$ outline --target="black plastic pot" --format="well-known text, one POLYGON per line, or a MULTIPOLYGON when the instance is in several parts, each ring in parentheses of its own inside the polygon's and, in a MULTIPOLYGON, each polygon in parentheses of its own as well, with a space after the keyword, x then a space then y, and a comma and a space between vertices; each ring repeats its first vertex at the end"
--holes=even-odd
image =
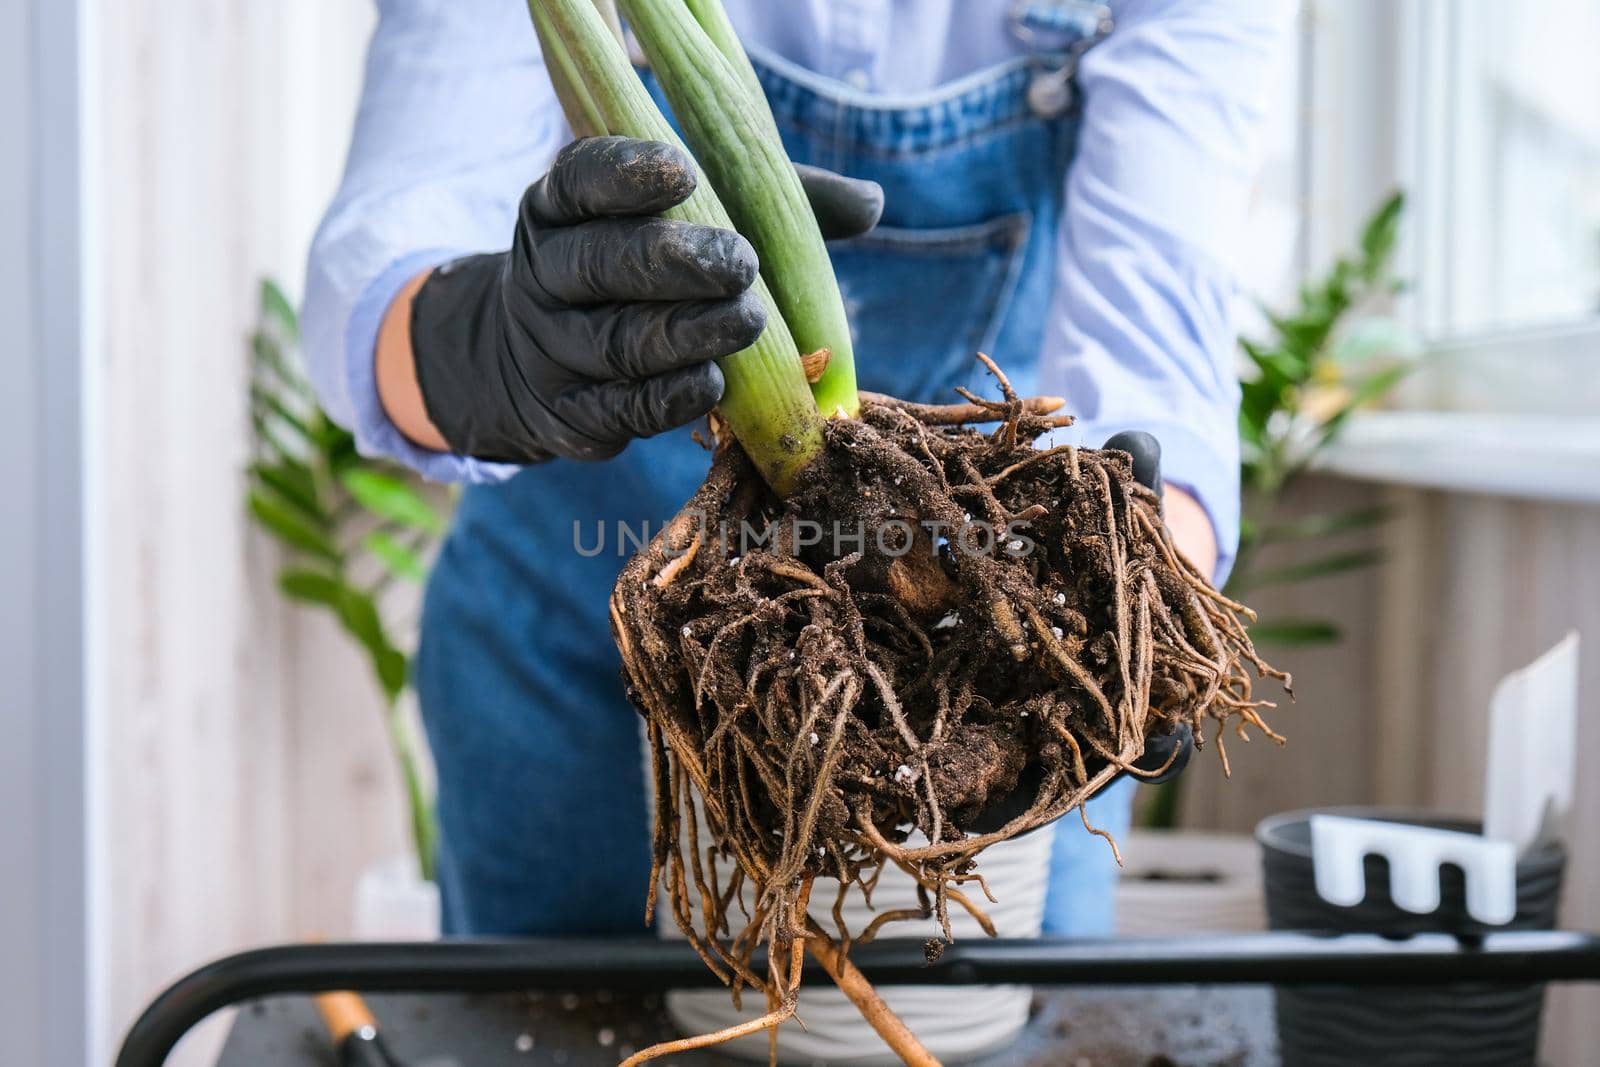
MULTIPOLYGON (((1401 988, 1355 985, 1279 987, 1276 992, 1276 1013, 1283 1063, 1295 1067, 1360 1064, 1513 1067, 1535 1064, 1544 993, 1543 984, 1513 986, 1466 983, 1401 988)), ((1565 851, 1555 844, 1535 850, 1520 860, 1517 869, 1517 915, 1508 925, 1488 928, 1466 912, 1462 871, 1449 865, 1441 871, 1441 906, 1434 914, 1418 915, 1400 910, 1391 900, 1387 862, 1377 855, 1365 858, 1366 895, 1361 904, 1346 908, 1324 902, 1315 892, 1310 835, 1310 815, 1329 814, 1402 822, 1477 833, 1480 823, 1399 811, 1362 808, 1332 808, 1285 813, 1262 821, 1255 832, 1263 851, 1267 909, 1270 929, 1370 933, 1393 936, 1430 932, 1472 938, 1498 930, 1553 930, 1565 864, 1565 851)))

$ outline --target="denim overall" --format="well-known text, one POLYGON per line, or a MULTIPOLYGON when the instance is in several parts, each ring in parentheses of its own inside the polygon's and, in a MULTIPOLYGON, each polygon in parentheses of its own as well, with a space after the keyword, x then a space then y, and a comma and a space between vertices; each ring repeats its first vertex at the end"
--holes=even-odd
MULTIPOLYGON (((608 595, 631 544, 620 539, 618 524, 655 531, 688 499, 707 471, 708 455, 684 430, 634 444, 604 465, 557 461, 526 469, 502 485, 467 490, 428 589, 415 679, 438 772, 442 842, 438 865, 447 934, 638 934, 648 881, 649 841, 637 712, 625 701, 607 615, 608 595)), ((972 355, 980 350, 997 356, 1020 392, 1034 390, 1044 321, 1052 297, 1057 224, 1078 128, 1069 79, 1077 53, 1093 41, 1103 8, 1059 0, 1018 26, 1036 52, 914 97, 885 101, 756 50, 752 53, 791 158, 879 182, 887 194, 883 222, 872 234, 831 248, 856 338, 861 387, 920 401, 951 401, 956 384, 993 393, 972 355)), ((1040 833, 1055 833, 1045 932, 1087 936, 1109 934, 1115 873, 1110 851, 1071 817, 1040 833)), ((1090 804, 1091 819, 1114 832, 1126 828, 1133 784, 1124 781, 1090 804)))

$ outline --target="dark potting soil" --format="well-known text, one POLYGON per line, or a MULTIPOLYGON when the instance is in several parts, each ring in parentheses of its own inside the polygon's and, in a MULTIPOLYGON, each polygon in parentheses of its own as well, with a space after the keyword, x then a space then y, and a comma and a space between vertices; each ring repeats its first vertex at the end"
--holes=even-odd
MULTIPOLYGON (((706 483, 661 535, 625 568, 612 595, 612 621, 630 697, 647 720, 656 799, 655 860, 672 914, 713 969, 752 986, 762 982, 745 966, 758 942, 785 949, 803 935, 803 906, 817 878, 868 889, 889 863, 908 871, 921 886, 922 910, 947 924, 951 901, 982 917, 972 886, 988 893, 976 860, 984 847, 1046 824, 1072 810, 1141 756, 1147 735, 1186 722, 1200 744, 1248 724, 1279 740, 1261 719, 1253 681, 1276 673, 1257 656, 1243 627, 1247 609, 1224 598, 1171 543, 1156 494, 1134 480, 1130 456, 1118 451, 1034 446, 1042 432, 1066 422, 1017 397, 992 365, 1006 399, 972 402, 955 411, 880 398, 864 405, 860 420, 831 420, 825 450, 787 501, 773 496, 735 445, 717 450, 706 483), (1024 772, 1040 786, 1027 809, 996 832, 968 834, 974 818, 1015 789, 1024 772), (960 420, 999 422, 992 433, 952 424, 960 420), (736 904, 747 881, 755 907, 736 904)), ((846 931, 840 922, 836 938, 862 940, 877 931, 846 931)), ((774 971, 765 984, 791 994, 785 975, 774 971)))

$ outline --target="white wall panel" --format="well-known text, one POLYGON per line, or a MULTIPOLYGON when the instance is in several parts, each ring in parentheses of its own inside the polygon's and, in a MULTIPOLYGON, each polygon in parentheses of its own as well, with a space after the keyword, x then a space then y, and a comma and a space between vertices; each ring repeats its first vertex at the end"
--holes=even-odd
POLYGON ((339 655, 339 640, 281 605, 272 587, 276 551, 248 525, 241 503, 247 448, 247 338, 254 320, 257 279, 270 273, 298 292, 309 235, 342 167, 372 8, 365 0, 284 0, 266 5, 223 0, 87 0, 98 43, 93 128, 100 165, 91 180, 99 219, 101 341, 93 366, 104 418, 93 460, 99 467, 96 639, 101 647, 103 852, 95 857, 105 913, 105 1002, 97 1025, 114 1042, 143 1003, 170 979, 220 953, 253 944, 312 934, 340 935, 321 902, 346 899, 355 866, 398 845, 401 821, 383 756, 381 724, 360 662, 339 655))

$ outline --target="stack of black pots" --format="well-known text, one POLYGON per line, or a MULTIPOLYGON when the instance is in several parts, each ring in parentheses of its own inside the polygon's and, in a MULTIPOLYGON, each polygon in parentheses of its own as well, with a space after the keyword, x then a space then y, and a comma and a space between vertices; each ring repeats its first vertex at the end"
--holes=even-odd
MULTIPOLYGON (((1347 1067, 1351 1065, 1490 1067, 1518 1067, 1535 1064, 1544 992, 1543 985, 1515 986, 1457 983, 1431 987, 1331 986, 1280 988, 1275 993, 1282 1062, 1288 1067, 1347 1067)), ((1338 907, 1319 898, 1314 885, 1310 823, 1312 814, 1340 815, 1479 833, 1479 823, 1369 808, 1290 812, 1264 820, 1256 830, 1263 852, 1269 926, 1275 930, 1377 933, 1397 937, 1426 932, 1472 937, 1497 930, 1554 929, 1565 860, 1563 848, 1554 844, 1535 848, 1518 860, 1516 917, 1505 926, 1487 927, 1466 913, 1463 872, 1450 865, 1441 871, 1441 906, 1435 913, 1419 915, 1400 910, 1391 900, 1387 862, 1376 855, 1365 858, 1366 896, 1356 907, 1338 907)))

